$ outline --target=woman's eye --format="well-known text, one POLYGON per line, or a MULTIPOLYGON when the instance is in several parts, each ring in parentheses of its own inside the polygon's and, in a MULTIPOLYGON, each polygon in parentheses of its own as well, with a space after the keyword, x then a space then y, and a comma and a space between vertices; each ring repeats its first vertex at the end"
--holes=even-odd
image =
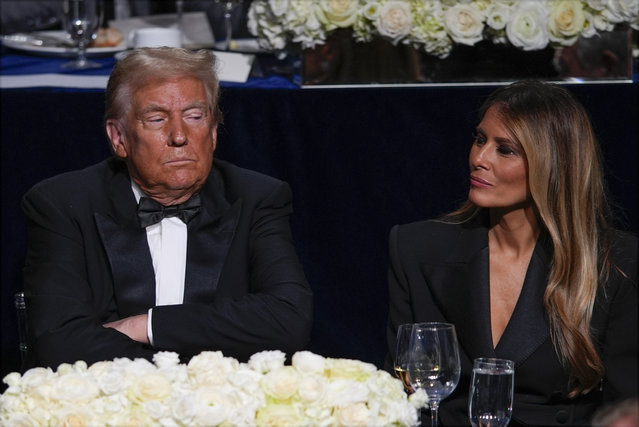
POLYGON ((486 141, 484 137, 478 134, 473 134, 473 143, 479 145, 483 145, 486 141))
POLYGON ((507 155, 516 154, 516 151, 513 149, 507 146, 499 145, 501 146, 498 146, 497 150, 500 154, 507 155))

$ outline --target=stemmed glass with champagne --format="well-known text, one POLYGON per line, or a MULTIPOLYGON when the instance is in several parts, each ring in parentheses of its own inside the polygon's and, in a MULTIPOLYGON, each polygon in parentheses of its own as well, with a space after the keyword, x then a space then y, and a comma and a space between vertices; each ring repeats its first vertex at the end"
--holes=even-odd
POLYGON ((94 39, 101 24, 103 16, 103 0, 64 0, 63 5, 63 21, 65 30, 76 44, 77 48, 77 56, 75 60, 61 65, 66 68, 82 69, 100 67, 100 63, 89 61, 86 56, 86 50, 89 43, 94 39))
POLYGON ((431 415, 431 426, 436 427, 438 424, 438 411, 440 402, 451 394, 459 382, 461 369, 459 351, 455 328, 453 324, 435 322, 415 323, 412 328, 407 369, 408 379, 414 390, 423 389, 428 396, 431 415))
POLYGON ((473 427, 504 427, 508 425, 512 416, 512 410, 514 387, 514 362, 510 360, 490 358, 479 358, 474 360, 469 395, 469 413, 470 421, 473 427))
POLYGON ((407 372, 407 367, 408 363, 410 339, 412 330, 412 324, 403 324, 398 327, 397 333, 396 348, 394 363, 394 370, 396 377, 402 381, 405 392, 411 394, 413 390, 408 379, 407 372))

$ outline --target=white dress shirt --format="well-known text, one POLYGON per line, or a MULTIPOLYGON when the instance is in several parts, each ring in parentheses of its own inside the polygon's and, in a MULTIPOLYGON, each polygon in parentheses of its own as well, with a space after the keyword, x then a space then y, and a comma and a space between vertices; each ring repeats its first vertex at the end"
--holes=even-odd
MULTIPOLYGON (((155 274, 156 297, 155 306, 179 304, 183 303, 186 263, 187 241, 187 225, 176 217, 171 217, 153 225, 146 227, 147 238, 155 274)), ((147 332, 149 341, 153 346, 152 315, 152 307, 148 312, 147 332)), ((144 195, 140 188, 132 180, 132 189, 138 203, 140 199, 144 195)))

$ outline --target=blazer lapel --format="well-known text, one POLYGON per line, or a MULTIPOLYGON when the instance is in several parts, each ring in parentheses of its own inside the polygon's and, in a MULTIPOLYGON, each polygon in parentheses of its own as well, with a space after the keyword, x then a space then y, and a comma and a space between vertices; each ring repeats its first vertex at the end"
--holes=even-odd
POLYGON ((543 342, 549 338, 549 325, 543 301, 549 271, 550 257, 546 249, 546 236, 542 234, 537 243, 531 259, 520 295, 510 320, 495 350, 498 357, 506 358, 512 360, 517 364, 522 362, 540 346, 543 342))
POLYGON ((483 227, 464 230, 455 246, 456 250, 451 251, 449 258, 444 264, 423 264, 422 269, 426 280, 429 284, 433 297, 445 318, 451 323, 455 324, 460 343, 464 343, 464 351, 471 359, 475 357, 490 357, 494 355, 492 345, 489 304, 489 276, 487 230, 483 227))
POLYGON ((236 200, 231 206, 225 197, 223 177, 214 166, 210 177, 202 191, 202 212, 188 224, 188 231, 186 281, 184 302, 211 303, 214 299, 217 286, 239 219, 242 208, 242 199, 236 200))
POLYGON ((106 187, 109 200, 111 204, 108 212, 95 212, 94 216, 97 228, 107 255, 113 276, 114 297, 117 303, 119 314, 125 316, 139 314, 155 304, 155 277, 145 229, 140 228, 137 220, 135 196, 131 190, 130 178, 123 164, 108 181, 106 187))

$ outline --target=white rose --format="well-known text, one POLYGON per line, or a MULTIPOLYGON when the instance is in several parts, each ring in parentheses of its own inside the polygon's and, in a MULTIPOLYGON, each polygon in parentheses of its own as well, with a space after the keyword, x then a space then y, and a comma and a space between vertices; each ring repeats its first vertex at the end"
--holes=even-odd
POLYGON ((581 2, 572 0, 564 0, 551 3, 551 7, 548 24, 550 41, 551 40, 567 46, 573 44, 579 36, 585 25, 586 17, 581 2))
POLYGON ((336 408, 336 417, 339 424, 346 426, 365 426, 369 424, 369 411, 365 403, 357 403, 346 406, 336 408))
POLYGON ((245 410, 242 408, 236 408, 231 411, 228 417, 228 424, 232 426, 252 426, 256 425, 256 416, 258 409, 266 405, 262 405, 254 408, 250 408, 250 410, 245 410))
POLYGON ((262 374, 247 368, 241 368, 236 371, 230 373, 228 377, 228 381, 232 384, 240 389, 245 391, 250 394, 256 393, 259 389, 259 381, 262 377, 262 374))
POLYGON ((446 10, 444 18, 447 31, 451 38, 458 43, 471 46, 482 40, 482 34, 484 26, 483 22, 485 18, 483 13, 477 8, 475 4, 458 4, 446 10))
POLYGON ((155 353, 153 357, 153 361, 157 367, 163 369, 167 369, 176 366, 180 363, 179 356, 176 352, 162 351, 159 352, 155 353))
POLYGON ((547 11, 543 2, 531 1, 522 1, 519 5, 513 12, 510 23, 506 26, 506 32, 508 39, 513 45, 526 51, 543 49, 548 44, 549 40, 547 25, 547 11))
POLYGON ((191 359, 188 364, 188 375, 194 380, 196 384, 203 385, 221 385, 227 382, 228 375, 238 368, 239 364, 234 358, 224 357, 222 353, 218 352, 203 352, 191 359))
POLYGON ((23 412, 26 410, 23 400, 19 397, 19 393, 12 393, 8 388, 0 397, 0 419, 3 414, 14 412, 23 412))
POLYGON ((203 387, 196 390, 192 397, 195 407, 195 412, 193 420, 195 424, 204 425, 215 425, 222 424, 228 417, 234 405, 228 394, 218 388, 208 387, 203 387))
POLYGON ((368 1, 364 7, 362 9, 362 14, 363 16, 371 21, 374 21, 377 17, 379 13, 380 5, 378 1, 368 1))
POLYGON ((3 416, 0 420, 3 425, 15 427, 32 427, 41 424, 29 414, 23 413, 12 413, 7 416, 3 416))
POLYGON ((337 423, 334 417, 332 408, 318 405, 313 405, 305 407, 304 414, 309 420, 313 421, 308 423, 310 425, 320 426, 324 426, 329 427, 337 424, 337 423))
POLYGON ((10 387, 17 387, 19 386, 21 382, 22 376, 20 373, 16 372, 12 372, 8 374, 3 378, 3 382, 9 386, 10 387))
POLYGON ((101 361, 94 363, 89 367, 88 366, 87 372, 92 376, 97 378, 111 370, 115 365, 110 361, 101 361))
POLYGON ((297 406, 281 404, 271 404, 259 409, 256 415, 256 423, 260 426, 271 426, 275 427, 284 426, 298 426, 302 425, 302 417, 297 406))
POLYGON ((403 402, 388 402, 386 405, 386 412, 391 424, 392 423, 397 423, 404 426, 417 426, 419 423, 418 410, 406 401, 403 402))
POLYGON ((361 382, 342 379, 338 379, 328 383, 328 391, 326 396, 327 400, 331 406, 347 405, 367 401, 369 396, 369 390, 367 386, 361 382))
POLYGON ((70 426, 70 427, 77 426, 90 426, 95 425, 98 420, 96 420, 90 407, 82 406, 77 406, 66 406, 52 411, 51 425, 70 426))
POLYGON ((185 425, 189 425, 192 424, 192 420, 196 413, 196 406, 194 401, 191 395, 184 395, 174 401, 171 407, 171 411, 173 418, 179 421, 185 425))
POLYGON ((131 402, 122 394, 115 394, 113 395, 105 396, 101 399, 104 410, 105 413, 109 413, 116 414, 120 413, 130 406, 131 406, 131 402))
POLYGON ((639 2, 636 0, 609 0, 606 4, 606 8, 601 12, 611 23, 630 22, 636 21, 639 14, 639 2))
POLYGON ((325 379, 323 377, 316 375, 309 375, 301 378, 298 384, 297 391, 301 399, 307 402, 316 402, 322 400, 326 394, 327 386, 325 379))
POLYGON ((36 389, 44 385, 56 376, 50 368, 37 367, 28 370, 22 377, 22 385, 23 389, 36 389))
POLYGON ((601 32, 612 31, 614 30, 615 24, 612 23, 601 14, 595 14, 597 15, 593 15, 593 25, 596 30, 601 32))
POLYGON ((292 365, 299 371, 303 373, 310 373, 319 374, 323 373, 325 366, 325 358, 322 356, 313 353, 309 351, 299 351, 294 354, 291 361, 292 365))
POLYGON ((510 14, 511 16, 510 8, 504 5, 496 4, 491 4, 486 11, 486 25, 495 30, 501 31, 505 29, 506 25, 510 20, 510 14))
POLYGON ((270 371, 284 366, 286 355, 282 351, 276 350, 274 351, 264 351, 257 353, 253 354, 249 359, 248 364, 249 367, 257 372, 266 373, 270 371))
POLYGON ((409 4, 403 1, 389 1, 381 6, 377 13, 377 17, 375 23, 377 29, 380 35, 390 38, 394 45, 409 33, 412 25, 412 16, 409 4))
POLYGON ((597 11, 601 11, 605 9, 606 5, 606 4, 608 0, 585 0, 586 3, 588 7, 592 9, 597 11))
POLYGON ((375 365, 357 360, 336 358, 327 358, 325 364, 326 376, 329 378, 340 378, 349 379, 357 381, 366 381, 371 374, 377 371, 377 369, 375 365))
POLYGON ((408 397, 408 401, 416 408, 420 408, 427 407, 429 401, 428 397, 426 393, 423 389, 418 389, 408 397))
POLYGON ((272 12, 274 16, 281 17, 287 12, 289 3, 288 0, 268 0, 268 3, 270 7, 272 12))
POLYGON ((402 382, 385 371, 377 371, 371 375, 366 384, 372 394, 378 394, 384 398, 389 398, 395 400, 404 400, 406 395, 402 383, 402 382))
POLYGON ((165 417, 170 413, 169 409, 166 405, 159 401, 155 400, 151 401, 147 401, 142 403, 142 407, 145 413, 149 415, 153 419, 157 420, 161 419, 165 417))
POLYGON ((269 372, 261 379, 262 388, 266 394, 270 395, 276 399, 285 400, 289 398, 295 394, 300 377, 296 369, 290 366, 284 366, 269 372))
POLYGON ((597 32, 594 25, 594 19, 593 15, 589 12, 585 11, 587 12, 584 12, 585 18, 584 27, 580 35, 582 37, 589 38, 597 34, 597 32))
POLYGON ((107 395, 114 394, 120 392, 125 389, 126 385, 125 378, 121 370, 114 369, 106 372, 97 378, 97 383, 101 391, 107 395))
POLYGON ((319 0, 319 8, 315 9, 320 21, 327 26, 327 29, 333 29, 339 27, 343 28, 351 26, 357 17, 357 13, 359 9, 359 0, 319 0))
POLYGON ((142 426, 153 425, 153 420, 142 408, 138 406, 134 406, 129 408, 118 415, 114 424, 120 426, 142 426))
POLYGON ((92 380, 90 377, 86 377, 80 374, 73 373, 69 373, 65 375, 57 377, 53 382, 50 393, 51 398, 60 401, 76 402, 87 401, 96 398, 99 394, 99 388, 92 380))
POLYGON ((151 400, 163 400, 170 395, 172 388, 170 381, 166 377, 159 373, 146 373, 135 379, 134 380, 130 387, 130 396, 133 402, 143 402, 151 400))

